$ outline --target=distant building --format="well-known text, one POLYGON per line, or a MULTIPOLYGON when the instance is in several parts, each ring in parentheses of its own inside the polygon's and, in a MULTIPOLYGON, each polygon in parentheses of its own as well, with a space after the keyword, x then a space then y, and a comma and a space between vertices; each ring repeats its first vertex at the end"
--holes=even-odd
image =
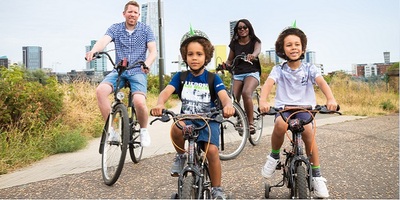
POLYGON ((396 64, 394 62, 390 62, 390 52, 383 52, 384 58, 384 63, 361 64, 353 64, 352 67, 353 72, 353 76, 362 77, 369 78, 367 77, 376 76, 382 76, 386 74, 387 73, 387 69, 394 64, 396 64))
MULTIPOLYGON (((98 72, 102 72, 107 71, 107 67, 108 59, 106 56, 103 56, 103 57, 93 60, 90 62, 86 62, 86 70, 98 72)), ((90 51, 92 49, 96 42, 96 40, 91 40, 91 42, 90 46, 86 46, 86 52, 90 51)), ((106 51, 106 49, 102 50, 105 51, 106 51)))
POLYGON ((383 52, 384 56, 384 63, 390 63, 390 52, 383 52))
POLYGON ((42 51, 42 47, 36 46, 24 46, 23 48, 22 46, 23 56, 23 63, 26 68, 27 69, 32 70, 41 69, 43 68, 42 51))
POLYGON ((304 57, 303 62, 314 64, 316 64, 316 55, 315 51, 308 51, 308 49, 305 53, 305 59, 304 57))
POLYGON ((363 77, 367 78, 373 76, 382 76, 386 74, 388 68, 394 64, 395 63, 374 63, 372 64, 354 64, 353 67, 353 75, 359 77, 363 77))
POLYGON ((229 23, 230 33, 229 42, 231 40, 234 34, 234 28, 236 25, 238 21, 239 20, 234 20, 236 21, 230 21, 229 23))
MULTIPOLYGON (((159 32, 160 34, 159 27, 158 4, 158 2, 149 2, 147 3, 143 3, 141 7, 141 21, 151 27, 151 28, 155 35, 158 52, 158 58, 162 57, 160 55, 161 51, 160 50, 161 44, 159 41, 159 32)), ((154 75, 158 75, 159 73, 159 59, 156 59, 154 63, 150 66, 148 66, 150 69, 150 73, 154 75)), ((161 7, 163 7, 163 2, 161 2, 161 7)), ((162 52, 166 52, 162 48, 162 52)), ((162 35, 162 38, 164 38, 164 35, 162 35)))
POLYGON ((0 56, 0 67, 3 66, 7 68, 8 68, 9 64, 8 63, 9 61, 7 57, 5 56, 0 56))

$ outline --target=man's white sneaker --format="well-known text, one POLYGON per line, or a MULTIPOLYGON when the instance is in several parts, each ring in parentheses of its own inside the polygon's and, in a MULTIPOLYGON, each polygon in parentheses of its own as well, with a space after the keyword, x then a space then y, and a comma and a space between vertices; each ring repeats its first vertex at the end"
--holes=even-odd
POLYGON ((114 127, 110 127, 109 132, 108 138, 107 141, 110 142, 120 142, 120 139, 119 134, 117 134, 113 128, 114 127))
POLYGON ((314 189, 314 193, 316 197, 321 198, 328 198, 329 196, 329 192, 325 183, 328 181, 325 178, 321 177, 313 177, 312 180, 312 185, 314 189))
POLYGON ((147 147, 150 146, 151 142, 151 139, 147 128, 141 128, 140 131, 141 146, 143 147, 147 147))
POLYGON ((267 156, 267 160, 261 171, 262 176, 266 178, 270 178, 273 174, 276 168, 279 163, 279 159, 275 159, 269 155, 267 156))

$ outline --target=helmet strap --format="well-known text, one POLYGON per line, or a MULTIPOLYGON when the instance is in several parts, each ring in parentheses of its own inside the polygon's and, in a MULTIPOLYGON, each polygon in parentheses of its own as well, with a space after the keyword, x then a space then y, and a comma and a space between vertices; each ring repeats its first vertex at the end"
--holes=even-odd
POLYGON ((287 62, 294 62, 304 59, 304 53, 297 59, 293 60, 289 59, 286 55, 287 59, 287 62))
POLYGON ((206 67, 204 65, 198 69, 197 70, 193 70, 186 62, 186 67, 190 69, 189 70, 193 73, 191 74, 197 75, 206 67))

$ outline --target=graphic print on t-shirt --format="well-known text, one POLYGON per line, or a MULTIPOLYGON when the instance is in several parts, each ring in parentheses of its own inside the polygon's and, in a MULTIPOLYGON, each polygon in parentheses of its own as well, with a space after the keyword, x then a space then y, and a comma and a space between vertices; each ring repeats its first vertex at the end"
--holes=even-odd
POLYGON ((210 92, 208 87, 208 83, 202 83, 185 81, 185 82, 182 89, 181 95, 182 105, 182 109, 183 113, 187 114, 206 113, 210 111, 211 103, 211 99, 210 92))

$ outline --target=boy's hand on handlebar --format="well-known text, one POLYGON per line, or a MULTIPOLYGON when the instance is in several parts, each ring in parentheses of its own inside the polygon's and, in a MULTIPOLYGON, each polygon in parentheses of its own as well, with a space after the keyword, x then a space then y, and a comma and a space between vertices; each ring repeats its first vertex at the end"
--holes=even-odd
POLYGON ((150 115, 153 116, 161 116, 162 114, 162 112, 165 107, 162 105, 158 105, 156 106, 150 110, 150 115))
POLYGON ((260 113, 268 113, 270 109, 270 105, 267 101, 263 100, 260 99, 260 102, 259 107, 260 113))
POLYGON ((326 108, 327 106, 328 110, 334 111, 338 111, 337 110, 338 105, 335 99, 328 99, 326 103, 326 108))
POLYGON ((235 114, 235 110, 233 106, 234 105, 226 105, 223 109, 223 114, 224 118, 228 118, 234 115, 235 114))

